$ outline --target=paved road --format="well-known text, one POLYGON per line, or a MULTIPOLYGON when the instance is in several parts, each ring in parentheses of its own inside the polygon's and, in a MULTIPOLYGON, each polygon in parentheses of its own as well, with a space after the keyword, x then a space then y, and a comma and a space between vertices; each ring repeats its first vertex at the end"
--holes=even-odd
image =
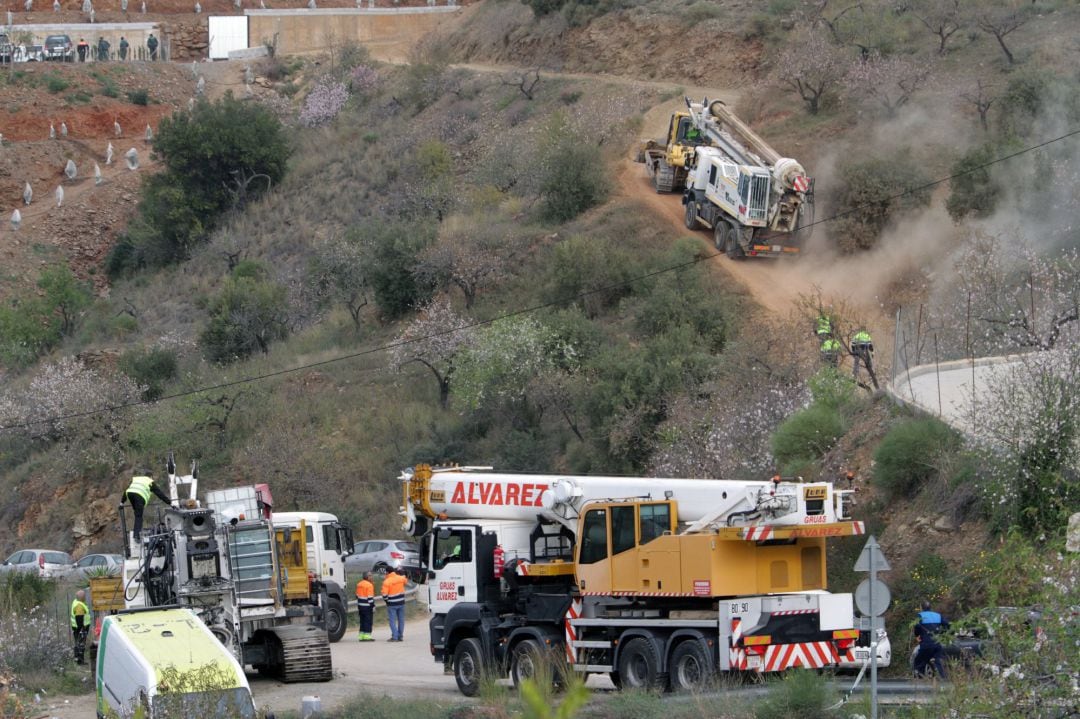
POLYGON ((901 402, 914 405, 965 433, 975 435, 978 431, 978 417, 973 411, 973 397, 998 381, 1019 361, 1014 358, 1006 357, 991 357, 966 360, 944 362, 937 365, 920 365, 900 374, 889 388, 890 393, 901 402))

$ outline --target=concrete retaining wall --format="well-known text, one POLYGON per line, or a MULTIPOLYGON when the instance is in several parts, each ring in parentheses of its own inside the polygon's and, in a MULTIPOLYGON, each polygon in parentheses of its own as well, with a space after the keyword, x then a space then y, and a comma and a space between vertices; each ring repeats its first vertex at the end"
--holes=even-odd
POLYGON ((324 51, 347 42, 356 42, 375 47, 379 45, 412 45, 447 20, 445 14, 457 12, 459 7, 443 7, 429 8, 387 9, 313 9, 291 10, 248 10, 244 12, 249 18, 249 47, 277 42, 277 52, 283 54, 295 54, 324 51))

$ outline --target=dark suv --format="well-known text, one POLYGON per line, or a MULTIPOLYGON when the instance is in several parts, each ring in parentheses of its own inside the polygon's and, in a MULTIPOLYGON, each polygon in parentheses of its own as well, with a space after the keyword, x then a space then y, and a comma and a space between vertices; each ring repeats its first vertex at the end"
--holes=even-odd
POLYGON ((44 52, 46 60, 58 60, 70 62, 74 60, 75 48, 69 35, 50 35, 46 37, 44 48, 44 52))

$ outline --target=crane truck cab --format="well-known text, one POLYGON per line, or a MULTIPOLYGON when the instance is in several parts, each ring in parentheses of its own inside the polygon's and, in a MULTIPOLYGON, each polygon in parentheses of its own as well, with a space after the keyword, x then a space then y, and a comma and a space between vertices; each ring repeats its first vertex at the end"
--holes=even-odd
POLYGON ((255 718, 256 711, 247 679, 239 663, 192 611, 185 607, 121 612, 105 617, 102 623, 96 662, 97 717, 115 716, 172 717, 183 716, 255 718))
POLYGON ((336 516, 330 513, 309 511, 275 512, 271 515, 275 527, 304 528, 308 570, 314 581, 324 586, 328 599, 325 615, 327 632, 331 643, 340 640, 347 629, 348 601, 352 594, 347 588, 344 561, 352 553, 353 537, 351 529, 341 524, 336 516))

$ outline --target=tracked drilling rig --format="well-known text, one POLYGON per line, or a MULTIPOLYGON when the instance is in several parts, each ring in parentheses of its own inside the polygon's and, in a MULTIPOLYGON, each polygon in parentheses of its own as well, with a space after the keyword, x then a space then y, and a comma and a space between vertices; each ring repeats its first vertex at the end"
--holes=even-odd
MULTIPOLYGON (((287 682, 331 680, 332 674, 331 653, 323 617, 328 598, 324 587, 309 581, 304 526, 275 528, 271 512, 272 500, 266 484, 207 493, 206 508, 196 498, 199 470, 194 464, 189 475, 179 476, 171 453, 167 465, 168 492, 173 502, 129 549, 122 580, 126 609, 179 606, 190 608, 240 663, 287 682), (181 500, 177 490, 187 484, 190 496, 181 500)), ((125 537, 132 542, 124 526, 125 537)))

